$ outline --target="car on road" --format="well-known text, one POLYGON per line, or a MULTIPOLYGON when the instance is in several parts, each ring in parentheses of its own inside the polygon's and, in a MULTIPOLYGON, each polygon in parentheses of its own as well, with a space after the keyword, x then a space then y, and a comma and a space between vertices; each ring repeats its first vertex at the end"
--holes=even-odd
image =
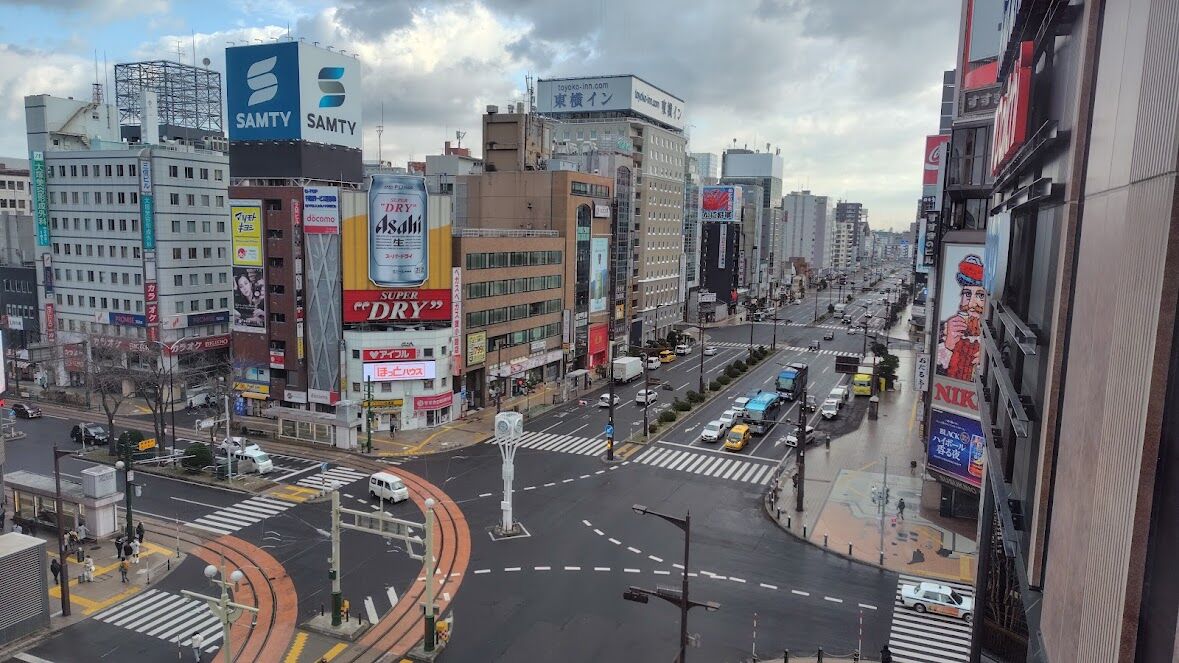
POLYGON ((848 328, 847 333, 847 334, 852 335, 859 333, 859 327, 858 327, 853 326, 848 328))
POLYGON ((659 360, 663 363, 670 363, 676 360, 676 354, 669 350, 664 350, 659 353, 659 360))
POLYGON ((597 402, 598 407, 609 407, 612 405, 618 405, 621 399, 616 393, 612 398, 610 394, 601 394, 597 402))
POLYGON ((709 345, 704 348, 703 353, 706 356, 715 356, 718 352, 717 346, 709 345))
POLYGON ((655 355, 651 355, 646 358, 646 369, 651 370, 659 368, 661 364, 660 358, 655 355))
POLYGON ((719 420, 714 420, 706 423, 701 433, 701 441, 716 442, 723 438, 729 427, 719 420))
POLYGON ((22 403, 16 403, 11 406, 15 417, 28 419, 35 418, 39 418, 43 416, 42 410, 38 407, 34 405, 30 405, 22 403))
POLYGON ((107 444, 109 441, 109 435, 105 428, 96 424, 80 424, 73 427, 70 434, 75 443, 83 444, 87 443, 94 444, 107 444))
MULTIPOLYGON (((798 435, 798 429, 796 426, 791 433, 786 438, 787 444, 791 446, 797 446, 798 440, 797 433, 798 435)), ((815 431, 815 427, 807 424, 806 429, 806 435, 809 442, 813 441, 813 435, 815 431)))
POLYGON ((641 389, 636 395, 635 403, 638 405, 648 405, 654 402, 658 399, 658 395, 656 391, 649 389, 641 389))
POLYGON ((829 330, 823 335, 823 340, 833 340, 835 336, 834 331, 829 330))
POLYGON ((973 599, 962 595, 949 586, 928 582, 923 582, 919 584, 902 584, 901 599, 904 605, 915 610, 919 613, 931 613, 949 616, 963 619, 968 624, 972 622, 973 614, 973 599))
POLYGON ((823 418, 828 420, 836 418, 838 415, 840 407, 839 401, 828 397, 823 403, 820 409, 821 415, 823 418))
POLYGON ((813 351, 820 351, 820 341, 816 340, 813 340, 809 342, 808 350, 813 351))
POLYGON ((751 438, 751 434, 748 426, 744 424, 739 424, 732 427, 726 435, 725 440, 724 449, 731 451, 739 451, 743 450, 751 438))
POLYGON ((850 324, 852 321, 851 317, 847 315, 846 315, 842 317, 841 322, 846 325, 850 324))
POLYGON ((691 349, 688 344, 677 344, 674 351, 676 355, 687 355, 690 353, 691 349))
POLYGON ((719 421, 728 427, 733 426, 737 421, 739 416, 737 411, 733 409, 726 409, 720 416, 718 420, 719 421))
POLYGON ((745 408, 751 399, 749 396, 744 396, 734 399, 731 409, 734 411, 736 419, 743 416, 745 412, 745 408))
POLYGON ((408 500, 409 496, 407 488, 401 478, 394 474, 386 472, 379 472, 371 475, 369 481, 369 492, 372 499, 388 500, 396 503, 408 500))
POLYGON ((850 401, 850 394, 849 389, 845 386, 841 385, 833 388, 829 394, 828 399, 832 399, 837 400, 841 408, 845 404, 850 401))

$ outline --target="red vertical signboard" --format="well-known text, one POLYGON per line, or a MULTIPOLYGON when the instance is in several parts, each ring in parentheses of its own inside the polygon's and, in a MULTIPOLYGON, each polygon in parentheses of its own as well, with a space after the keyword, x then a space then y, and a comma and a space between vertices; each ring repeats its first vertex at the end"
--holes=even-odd
POLYGON ((995 114, 994 127, 991 152, 991 164, 992 175, 997 175, 1017 152, 1026 139, 1033 58, 1033 42, 1027 41, 1020 44, 1020 54, 1015 66, 1008 77, 1005 90, 999 101, 995 114))

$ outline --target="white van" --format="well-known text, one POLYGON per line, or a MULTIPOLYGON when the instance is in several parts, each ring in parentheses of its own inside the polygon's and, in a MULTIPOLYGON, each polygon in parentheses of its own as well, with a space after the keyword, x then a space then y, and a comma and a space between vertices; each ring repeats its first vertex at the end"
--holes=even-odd
POLYGON ((237 472, 242 473, 256 472, 263 475, 274 470, 273 462, 265 452, 255 443, 241 448, 236 448, 232 450, 237 472))
POLYGON ((386 472, 378 472, 371 475, 369 481, 369 488, 370 498, 388 500, 395 503, 404 501, 409 499, 408 489, 400 478, 393 474, 386 472))

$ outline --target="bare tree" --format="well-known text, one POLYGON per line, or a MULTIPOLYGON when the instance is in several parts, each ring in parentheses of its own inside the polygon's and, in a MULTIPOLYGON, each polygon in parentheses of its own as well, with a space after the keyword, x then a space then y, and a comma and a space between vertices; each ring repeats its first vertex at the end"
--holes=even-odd
POLYGON ((107 417, 109 440, 113 454, 116 436, 114 424, 114 418, 122 404, 129 398, 130 394, 124 391, 126 381, 129 377, 125 369, 116 366, 92 366, 91 381, 93 391, 99 395, 101 406, 107 417))
POLYGON ((139 361, 133 363, 129 371, 136 393, 140 397, 151 413, 154 433, 157 441, 156 455, 160 455, 166 442, 166 430, 164 418, 167 403, 165 397, 169 384, 169 374, 159 361, 157 355, 139 355, 139 361))

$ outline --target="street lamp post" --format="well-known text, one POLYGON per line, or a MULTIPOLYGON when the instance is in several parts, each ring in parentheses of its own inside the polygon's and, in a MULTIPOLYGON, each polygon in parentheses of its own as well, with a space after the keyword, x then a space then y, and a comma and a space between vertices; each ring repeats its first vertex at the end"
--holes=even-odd
POLYGON ((56 445, 53 447, 54 461, 56 524, 57 528, 59 560, 61 565, 60 578, 62 615, 66 617, 71 615, 70 597, 69 590, 68 560, 69 554, 66 549, 64 529, 63 509, 59 460, 62 456, 71 455, 69 451, 60 451, 56 445))
POLYGON ((639 515, 652 515, 671 523, 684 531, 684 547, 682 577, 682 587, 678 593, 673 588, 658 587, 654 590, 630 586, 628 591, 623 594, 624 599, 642 603, 646 603, 651 595, 680 607, 680 638, 678 663, 686 663, 686 652, 689 641, 687 625, 688 611, 694 607, 703 607, 710 612, 720 610, 720 604, 715 602, 698 602, 690 600, 689 591, 690 514, 686 513, 684 519, 654 511, 641 504, 636 504, 631 507, 639 515))
POLYGON ((777 327, 780 320, 776 313, 773 319, 773 329, 771 345, 771 351, 776 350, 776 343, 777 327))
POLYGON ((796 501, 795 510, 801 514, 804 510, 805 476, 805 454, 808 441, 806 427, 807 384, 801 384, 798 424, 798 430, 796 435, 798 448, 798 466, 796 489, 796 501))
MULTIPOLYGON (((224 656, 225 663, 234 663, 234 654, 231 643, 231 622, 244 611, 249 611, 257 615, 258 609, 254 607, 234 602, 230 595, 230 588, 243 580, 245 576, 240 569, 235 570, 229 574, 227 581, 224 571, 224 558, 222 557, 220 568, 211 564, 205 567, 204 574, 213 584, 219 586, 221 591, 219 596, 210 596, 187 590, 181 590, 182 595, 205 601, 213 614, 217 617, 221 624, 224 656)), ((178 635, 178 639, 184 636, 178 635)))
POLYGON ((704 329, 701 325, 696 325, 700 335, 699 342, 700 347, 699 360, 699 380, 698 385, 700 394, 703 398, 706 392, 705 389, 704 368, 705 334, 704 329))
POLYGON ((372 435, 373 419, 372 404, 373 398, 372 381, 371 376, 366 382, 366 453, 372 453, 372 435))
POLYGON ((134 484, 134 472, 132 468, 132 456, 130 448, 130 439, 124 446, 123 454, 125 458, 116 462, 115 465, 116 469, 124 472, 125 512, 126 519, 125 526, 125 531, 128 542, 134 535, 132 500, 132 495, 134 484))

